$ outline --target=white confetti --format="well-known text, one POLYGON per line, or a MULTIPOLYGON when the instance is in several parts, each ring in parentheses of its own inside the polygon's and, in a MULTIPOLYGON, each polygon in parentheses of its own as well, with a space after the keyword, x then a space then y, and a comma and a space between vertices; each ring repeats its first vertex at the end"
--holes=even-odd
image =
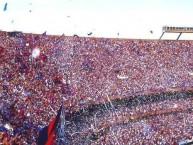
POLYGON ((40 49, 38 48, 34 48, 32 51, 32 57, 35 58, 39 57, 40 53, 40 49))

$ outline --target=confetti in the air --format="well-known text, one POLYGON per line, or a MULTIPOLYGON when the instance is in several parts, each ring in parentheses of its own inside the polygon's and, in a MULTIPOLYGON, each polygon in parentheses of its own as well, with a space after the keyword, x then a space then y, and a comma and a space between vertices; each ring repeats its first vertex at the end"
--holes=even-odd
POLYGON ((32 57, 35 58, 39 57, 40 55, 40 49, 38 48, 34 48, 32 51, 32 57))

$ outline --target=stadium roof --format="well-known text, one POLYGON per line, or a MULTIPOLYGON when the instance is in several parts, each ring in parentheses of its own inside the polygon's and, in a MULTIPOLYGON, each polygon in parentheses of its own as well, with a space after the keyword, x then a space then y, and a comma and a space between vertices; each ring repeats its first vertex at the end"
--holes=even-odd
MULTIPOLYGON (((54 34, 61 35, 63 34, 71 36, 75 34, 81 36, 122 38, 159 39, 162 32, 162 27, 166 25, 182 27, 193 27, 193 8, 192 10, 193 0, 40 0, 0 0, 0 17, 1 21, 0 26, 0 30, 7 31, 21 31, 31 33, 42 33, 47 31, 47 34, 54 34)), ((175 39, 179 35, 170 33, 164 35, 163 39, 175 39)), ((183 34, 180 39, 189 39, 193 40, 193 34, 183 34)))

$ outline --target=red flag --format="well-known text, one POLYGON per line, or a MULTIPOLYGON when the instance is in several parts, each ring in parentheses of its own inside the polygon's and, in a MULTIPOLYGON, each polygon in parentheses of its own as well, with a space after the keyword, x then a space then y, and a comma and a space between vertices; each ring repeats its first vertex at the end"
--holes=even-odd
POLYGON ((45 127, 40 131, 39 136, 37 141, 39 142, 36 144, 41 145, 52 145, 54 141, 55 133, 57 125, 58 125, 61 113, 63 107, 61 106, 56 117, 57 118, 55 118, 50 122, 48 126, 45 127))

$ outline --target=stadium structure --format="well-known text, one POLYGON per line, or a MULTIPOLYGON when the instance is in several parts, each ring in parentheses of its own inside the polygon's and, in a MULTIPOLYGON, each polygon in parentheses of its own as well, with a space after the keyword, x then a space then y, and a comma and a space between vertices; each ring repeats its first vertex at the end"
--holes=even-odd
MULTIPOLYGON (((162 40, 157 40, 135 39, 122 39, 102 38, 71 36, 55 36, 44 33, 42 35, 17 32, 10 32, 0 31, 0 143, 7 144, 60 144, 68 145, 83 144, 116 144, 120 145, 129 144, 156 144, 160 145, 167 144, 191 144, 193 140, 193 57, 193 40, 162 40)), ((167 32, 175 32, 180 33, 178 39, 182 33, 193 31, 192 27, 172 27, 164 26, 162 35, 167 32)))

